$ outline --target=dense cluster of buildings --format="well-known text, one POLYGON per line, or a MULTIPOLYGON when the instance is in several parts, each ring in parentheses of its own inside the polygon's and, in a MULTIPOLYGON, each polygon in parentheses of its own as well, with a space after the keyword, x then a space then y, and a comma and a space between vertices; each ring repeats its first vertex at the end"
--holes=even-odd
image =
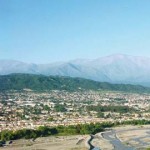
POLYGON ((100 122, 107 121, 118 121, 136 119, 150 119, 150 94, 144 94, 126 93, 120 92, 98 91, 81 91, 75 92, 59 91, 55 91, 37 92, 26 89, 22 91, 14 91, 4 92, 0 93, 0 131, 5 129, 12 130, 16 130, 24 128, 29 128, 33 129, 39 126, 44 125, 50 126, 65 125, 70 125, 79 124, 100 122), (100 105, 104 107, 107 106, 127 106, 137 111, 135 111, 121 114, 117 112, 113 112, 109 111, 105 112, 103 117, 98 117, 97 112, 95 111, 88 111, 86 107, 91 105, 94 106, 100 105))

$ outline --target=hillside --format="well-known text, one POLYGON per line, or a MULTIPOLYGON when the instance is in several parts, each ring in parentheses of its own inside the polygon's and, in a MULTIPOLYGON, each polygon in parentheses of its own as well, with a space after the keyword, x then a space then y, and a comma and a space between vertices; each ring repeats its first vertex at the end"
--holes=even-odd
POLYGON ((135 92, 150 92, 150 88, 145 87, 137 85, 121 84, 112 84, 104 82, 98 82, 86 79, 80 78, 63 77, 57 76, 45 76, 41 75, 25 74, 13 74, 9 75, 4 75, 0 76, 0 89, 1 91, 6 90, 21 90, 26 88, 28 89, 41 91, 46 90, 65 90, 69 91, 88 90, 105 90, 116 91, 135 92))

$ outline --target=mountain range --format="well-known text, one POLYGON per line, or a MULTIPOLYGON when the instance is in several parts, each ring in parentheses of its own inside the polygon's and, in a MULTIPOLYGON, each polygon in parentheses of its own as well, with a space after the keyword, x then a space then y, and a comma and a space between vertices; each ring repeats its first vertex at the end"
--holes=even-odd
POLYGON ((90 60, 84 59, 79 59, 66 62, 61 62, 46 64, 42 64, 26 63, 18 61, 12 60, 0 60, 0 75, 7 75, 13 73, 20 73, 37 74, 49 76, 50 75, 68 76, 71 77, 79 77, 93 80, 97 81, 115 83, 133 84, 137 84, 146 86, 150 86, 150 58, 137 56, 132 56, 120 54, 115 54, 117 55, 112 55, 105 57, 101 57, 97 59, 90 60))

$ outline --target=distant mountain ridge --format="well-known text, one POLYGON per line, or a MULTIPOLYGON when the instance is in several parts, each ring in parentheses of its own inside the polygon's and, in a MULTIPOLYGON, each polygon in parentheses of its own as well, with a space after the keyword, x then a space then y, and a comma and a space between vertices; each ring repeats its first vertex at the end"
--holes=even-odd
POLYGON ((102 82, 119 83, 139 84, 142 85, 150 86, 150 58, 133 56, 118 54, 117 55, 113 55, 96 59, 91 60, 81 59, 65 62, 46 64, 41 64, 27 63, 11 60, 0 60, 0 75, 7 75, 13 73, 22 73, 37 74, 48 75, 46 76, 53 75, 65 76, 74 77, 79 77, 93 80, 102 82))

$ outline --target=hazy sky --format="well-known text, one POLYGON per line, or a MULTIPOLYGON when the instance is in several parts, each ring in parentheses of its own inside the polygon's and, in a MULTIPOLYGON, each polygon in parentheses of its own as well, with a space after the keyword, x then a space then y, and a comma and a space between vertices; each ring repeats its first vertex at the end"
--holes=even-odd
POLYGON ((0 0, 0 59, 13 59, 28 62, 43 63, 68 60, 79 58, 96 58, 117 53, 146 56, 150 57, 150 0, 0 0))

